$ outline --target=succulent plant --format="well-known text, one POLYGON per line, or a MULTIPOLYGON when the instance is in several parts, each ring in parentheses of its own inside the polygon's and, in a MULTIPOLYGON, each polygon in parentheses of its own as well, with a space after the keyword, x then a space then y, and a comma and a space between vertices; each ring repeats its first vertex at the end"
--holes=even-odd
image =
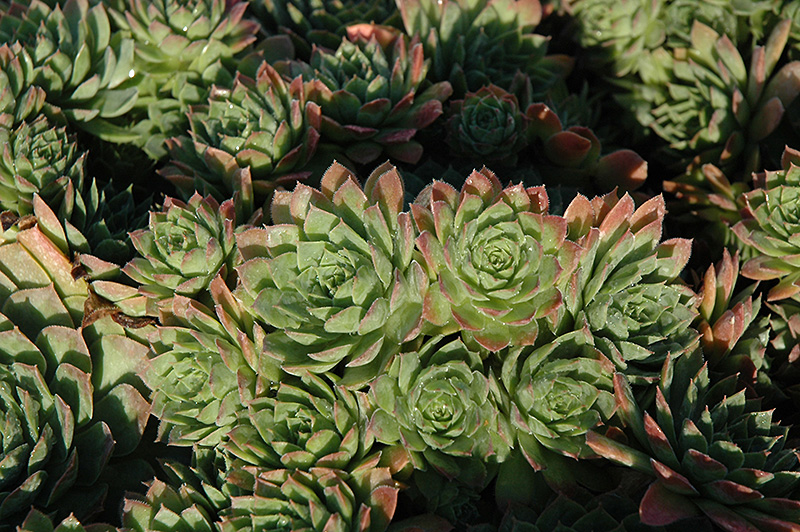
POLYGON ((69 134, 65 127, 54 127, 45 116, 40 115, 31 123, 23 122, 12 130, 0 129, 0 142, 3 146, 3 154, 0 160, 0 208, 11 211, 18 216, 33 214, 32 199, 34 194, 38 194, 46 201, 57 207, 65 194, 68 182, 72 182, 74 187, 82 188, 84 179, 84 165, 86 153, 79 151, 74 134, 69 134))
POLYGON ((612 378, 614 364, 591 344, 593 335, 587 329, 566 334, 538 348, 525 347, 513 348, 502 354, 501 382, 509 400, 503 405, 504 412, 516 433, 516 441, 526 459, 535 470, 547 468, 547 450, 577 459, 593 455, 584 443, 586 433, 610 418, 615 409, 612 378))
POLYGON ((161 325, 151 338, 153 355, 142 371, 142 377, 152 391, 153 414, 160 419, 159 438, 173 445, 189 445, 195 443, 204 447, 214 447, 237 423, 237 417, 247 402, 261 395, 280 379, 280 371, 259 353, 265 332, 254 323, 247 310, 234 298, 220 276, 211 281, 209 289, 213 302, 213 311, 197 301, 181 296, 175 296, 170 306, 161 308, 161 325))
POLYGON ((365 393, 351 392, 336 384, 331 385, 316 375, 305 373, 299 380, 281 383, 272 394, 263 395, 249 402, 247 410, 225 444, 226 454, 234 458, 225 481, 243 494, 231 496, 230 507, 221 511, 220 531, 225 532, 244 530, 301 530, 384 531, 392 519, 397 502, 398 488, 388 467, 381 465, 381 452, 370 452, 373 441, 364 430, 364 409, 370 409, 365 393))
MULTIPOLYGON (((163 145, 165 139, 179 134, 186 129, 185 114, 189 105, 204 103, 210 85, 230 86, 236 69, 234 60, 241 57, 255 40, 259 24, 243 17, 248 3, 240 1, 204 0, 144 2, 140 0, 119 0, 110 3, 109 13, 117 28, 130 34, 135 44, 134 67, 139 98, 137 108, 146 107, 153 135, 142 135, 146 141, 145 148, 155 156, 167 155, 163 145)), ((139 123, 138 128, 146 127, 139 123)))
POLYGON ((395 512, 398 490, 387 468, 378 466, 379 455, 375 455, 349 471, 323 467, 314 467, 307 470, 245 468, 238 472, 237 485, 253 494, 231 497, 231 509, 226 511, 219 526, 221 532, 272 530, 283 531, 306 530, 316 532, 331 530, 347 532, 380 532, 386 529, 395 512))
POLYGON ((648 176, 648 162, 631 149, 620 149, 602 156, 601 142, 592 130, 584 126, 571 126, 565 129, 557 113, 543 103, 531 103, 527 109, 529 142, 535 146, 537 169, 545 180, 572 184, 605 192, 618 188, 623 191, 633 191, 643 185, 648 176))
POLYGON ((308 373, 296 380, 285 380, 266 393, 248 401, 246 408, 240 415, 240 420, 230 432, 224 444, 225 451, 239 460, 235 463, 237 468, 244 464, 253 465, 263 469, 281 469, 309 471, 315 468, 331 468, 348 472, 361 463, 370 452, 373 441, 367 434, 365 418, 370 407, 363 392, 351 392, 340 386, 328 383, 321 377, 308 373))
POLYGON ((176 531, 197 532, 219 532, 219 512, 230 506, 230 486, 225 480, 231 462, 218 449, 212 448, 194 447, 189 464, 176 460, 166 460, 161 463, 167 481, 154 478, 148 482, 147 493, 127 493, 121 508, 121 528, 115 529, 119 532, 172 532, 176 531))
POLYGON ((448 114, 446 141, 455 155, 473 160, 496 161, 500 164, 515 164, 518 152, 527 147, 531 140, 530 118, 527 113, 532 107, 524 108, 514 95, 495 85, 489 85, 480 88, 477 92, 468 92, 462 100, 452 101, 448 114))
POLYGON ((417 131, 431 125, 442 113, 442 103, 453 91, 446 80, 423 88, 430 61, 423 58, 423 47, 420 43, 409 45, 404 35, 398 35, 385 44, 378 41, 374 26, 362 30, 354 42, 343 39, 334 53, 314 47, 309 64, 295 61, 275 65, 278 70, 291 77, 299 75, 308 80, 308 99, 319 104, 322 111, 321 130, 323 141, 343 146, 344 152, 349 159, 362 164, 371 163, 383 154, 402 162, 417 163, 422 155, 422 145, 413 139, 417 131))
POLYGON ((738 180, 761 168, 761 142, 779 126, 785 110, 800 92, 800 85, 794 73, 800 69, 800 63, 790 61, 776 70, 789 35, 790 24, 788 20, 777 25, 768 38, 766 44, 753 49, 748 69, 741 54, 727 35, 721 35, 698 20, 693 23, 690 44, 685 48, 677 48, 669 52, 664 49, 659 50, 657 61, 665 73, 662 80, 650 86, 649 96, 632 96, 630 100, 638 105, 647 100, 638 116, 640 121, 669 143, 669 156, 680 167, 685 167, 690 180, 701 180, 703 175, 693 175, 706 163, 712 163, 730 177, 738 180))
MULTIPOLYGON (((462 529, 479 518, 481 507, 488 503, 481 498, 487 493, 485 482, 481 482, 477 485, 471 485, 460 480, 447 478, 432 468, 424 471, 416 470, 404 483, 405 487, 401 493, 402 498, 410 501, 417 509, 416 524, 393 522, 391 530, 409 532, 416 530, 413 526, 419 526, 422 530, 444 532, 462 529), (420 515, 422 508, 430 513, 420 515)), ((401 505, 410 504, 403 501, 401 505)), ((493 477, 487 477, 487 481, 493 477)))
POLYGON ((98 480, 112 453, 121 456, 134 450, 142 435, 150 406, 142 393, 142 383, 135 375, 136 367, 145 357, 146 347, 110 319, 97 320, 94 324, 82 324, 89 287, 86 282, 71 276, 72 265, 63 250, 66 239, 56 216, 38 196, 33 196, 34 215, 19 220, 3 232, 0 247, 0 263, 2 294, 3 365, 0 369, 2 411, 6 421, 2 430, 3 496, 0 505, 0 528, 18 526, 33 505, 62 519, 74 511, 81 520, 101 508, 107 486, 98 480))
POLYGON ((691 28, 694 21, 698 20, 711 27, 719 33, 728 35, 733 43, 738 46, 760 41, 783 19, 790 18, 785 15, 787 3, 777 0, 762 0, 740 4, 725 0, 697 5, 690 0, 669 0, 664 13, 667 31, 667 44, 672 47, 684 46, 691 41, 691 28))
POLYGON ((314 44, 333 51, 337 48, 350 27, 359 24, 373 23, 378 25, 401 26, 401 21, 393 0, 304 0, 291 2, 284 0, 255 0, 251 6, 253 12, 269 32, 285 32, 290 36, 299 56, 306 61, 310 57, 314 44))
POLYGON ((721 170, 708 162, 700 168, 698 175, 702 173, 702 179, 698 182, 693 183, 689 180, 680 178, 673 181, 663 181, 663 191, 674 195, 675 200, 668 203, 670 215, 676 222, 689 227, 697 227, 702 225, 704 237, 698 244, 709 248, 708 254, 713 257, 718 257, 724 248, 738 251, 742 259, 752 258, 757 251, 737 237, 732 231, 732 227, 742 220, 742 213, 745 208, 744 194, 753 188, 747 183, 735 181, 731 182, 721 170))
POLYGON ((140 92, 150 96, 166 93, 183 102, 198 102, 206 97, 201 87, 185 84, 202 80, 203 84, 232 82, 231 72, 233 59, 255 41, 259 26, 256 22, 242 18, 248 4, 239 0, 224 2, 217 0, 190 0, 182 2, 171 2, 163 0, 147 3, 136 0, 117 0, 118 9, 110 8, 109 13, 118 27, 129 32, 135 43, 135 62, 137 73, 147 74, 146 84, 152 84, 150 91, 139 85, 140 92), (191 95, 185 91, 195 91, 191 95))
POLYGON ((590 200, 578 194, 564 212, 569 239, 580 245, 583 250, 568 291, 564 292, 564 308, 572 319, 562 318, 562 322, 578 330, 588 327, 594 339, 593 343, 636 385, 646 385, 657 381, 663 363, 667 357, 676 358, 696 347, 699 335, 691 326, 697 315, 695 293, 680 282, 679 275, 688 261, 692 242, 678 237, 660 243, 665 213, 664 199, 658 195, 636 208, 633 199, 627 194, 620 198, 613 192, 590 200))
POLYGON ((470 350, 458 339, 450 341, 435 336, 417 351, 403 352, 395 358, 385 373, 379 376, 371 385, 371 395, 377 407, 371 416, 369 426, 378 441, 388 445, 401 444, 416 469, 434 471, 448 479, 457 479, 469 485, 481 485, 486 475, 479 462, 502 461, 510 450, 508 430, 504 433, 497 421, 499 412, 487 377, 483 375, 483 364, 479 354, 470 350))
POLYGON ((525 188, 519 185, 503 189, 497 177, 487 168, 471 173, 460 193, 448 184, 437 181, 422 192, 412 208, 414 220, 420 232, 417 243, 433 281, 426 295, 423 316, 426 321, 446 332, 460 331, 468 341, 474 340, 491 352, 510 346, 532 345, 538 336, 540 319, 556 315, 562 301, 561 291, 578 261, 579 246, 567 239, 567 227, 564 218, 547 215, 548 201, 544 187, 525 188))
POLYGON ((274 225, 245 231, 236 238, 245 263, 237 268, 240 281, 237 296, 247 305, 251 305, 257 319, 276 330, 268 334, 263 347, 266 354, 280 361, 282 369, 289 373, 343 371, 343 385, 360 386, 375 377, 404 342, 417 336, 421 328, 422 299, 427 285, 427 279, 413 251, 414 230, 409 213, 403 213, 403 185, 397 171, 387 163, 377 168, 368 178, 363 189, 347 169, 335 162, 322 178, 320 191, 299 184, 293 192, 276 192, 270 209, 274 225))
POLYGON ((126 499, 122 511, 122 531, 165 532, 173 532, 177 530, 182 530, 198 532, 214 532, 219 530, 218 526, 215 521, 217 516, 209 508, 210 504, 200 492, 185 484, 176 489, 163 481, 155 479, 149 484, 144 500, 133 498, 126 499))
POLYGON ((757 381, 757 373, 764 366, 764 356, 770 336, 769 317, 760 317, 761 298, 753 295, 757 285, 750 285, 736 294, 734 292, 739 272, 739 253, 732 255, 724 249, 723 257, 716 267, 712 263, 705 274, 699 291, 699 314, 696 327, 702 335, 700 339, 704 354, 712 371, 721 371, 726 375, 739 374, 742 379, 751 384, 757 381))
POLYGON ((509 505, 503 514, 502 519, 498 525, 483 524, 467 527, 466 532, 663 532, 663 528, 644 525, 639 519, 637 504, 629 495, 618 492, 610 492, 594 496, 583 490, 569 495, 561 494, 549 501, 541 511, 537 511, 532 508, 517 504, 509 505))
POLYGON ((767 296, 768 302, 797 296, 800 291, 800 270, 797 265, 798 246, 796 236, 800 212, 797 202, 800 189, 800 168, 794 164, 799 161, 796 150, 787 150, 784 155, 784 169, 755 174, 755 189, 743 194, 745 208, 742 212, 742 220, 733 227, 733 232, 745 244, 757 250, 759 254, 746 262, 742 267, 742 275, 750 279, 765 280, 779 279, 779 283, 771 288, 767 296))
POLYGON ((56 525, 48 516, 33 508, 23 522, 17 529, 18 532, 114 532, 118 529, 110 525, 102 524, 94 524, 83 526, 78 519, 71 515, 56 525))
POLYGON ((320 109, 317 104, 307 100, 301 77, 288 83, 266 61, 259 67, 255 80, 237 73, 232 89, 213 87, 207 105, 193 106, 189 115, 192 139, 182 136, 168 140, 167 144, 173 163, 159 172, 169 180, 188 198, 196 190, 213 196, 221 201, 231 197, 235 191, 240 190, 241 170, 248 168, 253 190, 263 199, 280 183, 293 182, 308 176, 310 172, 301 170, 314 154, 319 136, 320 122, 320 109))
POLYGON ((168 197, 161 212, 151 212, 148 227, 131 233, 131 239, 140 256, 133 258, 124 268, 125 273, 140 285, 140 292, 155 302, 169 298, 175 295, 194 296, 209 286, 213 278, 222 271, 222 276, 231 268, 235 246, 234 230, 235 220, 233 201, 227 201, 220 204, 210 196, 204 198, 197 193, 186 203, 168 197))
POLYGON ((0 48, 0 103, 0 126, 6 129, 12 129, 20 124, 24 120, 34 121, 45 105, 45 91, 40 87, 33 85, 34 67, 30 54, 20 49, 20 45, 4 43, 0 48))
POLYGON ((737 391, 735 375, 712 383, 700 350, 665 363, 664 377, 658 385, 654 413, 643 411, 634 401, 628 381, 619 373, 614 377, 617 414, 641 447, 637 449, 607 436, 591 432, 587 436, 587 444, 600 455, 613 461, 651 475, 654 479, 641 501, 639 511, 643 524, 660 526, 703 514, 716 525, 727 530, 756 530, 767 531, 789 529, 800 522, 800 503, 790 498, 800 479, 800 464, 796 450, 787 446, 787 429, 772 421, 772 411, 761 411, 758 399, 746 399, 744 390, 737 391))
POLYGON ((398 0, 397 4, 401 14, 406 33, 411 36, 418 36, 425 48, 425 56, 431 58, 432 62, 429 78, 435 81, 450 81, 456 98, 462 98, 469 91, 475 91, 491 83, 507 89, 519 69, 531 77, 537 96, 545 95, 550 88, 562 81, 572 68, 572 59, 562 55, 546 55, 548 38, 532 32, 541 20, 542 10, 539 0, 504 0, 500 1, 480 0, 398 0))
MULTIPOLYGON (((86 262, 85 254, 120 265, 126 263, 131 257, 134 250, 128 232, 138 230, 147 225, 150 201, 138 201, 134 198, 131 186, 121 191, 117 191, 112 183, 101 185, 94 179, 84 185, 82 191, 68 183, 65 196, 59 208, 58 215, 63 224, 70 251, 82 254, 78 261, 86 262)), ((90 276, 92 265, 84 264, 90 276)))
POLYGON ((650 52, 663 44, 666 38, 667 27, 664 18, 665 7, 668 2, 664 0, 623 0, 612 6, 597 0, 578 0, 573 3, 572 8, 578 24, 577 39, 580 45, 589 49, 590 56, 589 67, 601 72, 606 68, 610 68, 612 76, 619 77, 638 72, 641 68, 647 68, 648 61, 652 61, 650 52))
POLYGON ((48 103, 63 109, 64 115, 78 126, 103 137, 106 120, 122 116, 135 106, 138 90, 125 84, 133 75, 134 42, 118 33, 112 34, 107 12, 103 4, 90 5, 88 0, 68 0, 61 6, 57 5, 53 8, 38 0, 32 0, 20 18, 4 17, 3 31, 6 43, 17 41, 10 45, 9 51, 27 65, 22 70, 31 74, 25 76, 25 80, 43 89, 48 103))
POLYGON ((570 5, 578 24, 577 40, 581 46, 589 48, 589 68, 608 76, 610 70, 611 77, 622 77, 641 72, 644 78, 653 70, 653 62, 659 60, 651 53, 664 45, 670 48, 681 48, 689 45, 692 23, 698 21, 729 37, 735 45, 746 44, 752 36, 757 40, 762 37, 767 21, 779 2, 771 0, 743 3, 736 3, 725 0, 698 4, 689 0, 624 0, 612 6, 597 0, 577 0, 570 5))

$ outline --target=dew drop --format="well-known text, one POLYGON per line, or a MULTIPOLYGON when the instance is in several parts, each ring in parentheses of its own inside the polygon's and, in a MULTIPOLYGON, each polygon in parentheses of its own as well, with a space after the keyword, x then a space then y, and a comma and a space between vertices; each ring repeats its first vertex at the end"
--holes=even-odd
POLYGON ((188 31, 188 26, 184 26, 182 29, 182 30, 184 33, 188 31))
POLYGON ((133 78, 135 75, 135 71, 134 69, 130 69, 128 73, 128 77, 131 78, 133 78))

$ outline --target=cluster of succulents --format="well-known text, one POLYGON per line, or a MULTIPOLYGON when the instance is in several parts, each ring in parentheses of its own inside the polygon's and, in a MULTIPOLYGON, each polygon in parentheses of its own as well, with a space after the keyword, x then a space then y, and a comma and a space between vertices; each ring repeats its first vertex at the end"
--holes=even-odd
POLYGON ((796 1, 572 0, 16 0, 0 6, 0 531, 47 532, 450 532, 762 531, 800 530, 800 272, 800 12, 796 1))

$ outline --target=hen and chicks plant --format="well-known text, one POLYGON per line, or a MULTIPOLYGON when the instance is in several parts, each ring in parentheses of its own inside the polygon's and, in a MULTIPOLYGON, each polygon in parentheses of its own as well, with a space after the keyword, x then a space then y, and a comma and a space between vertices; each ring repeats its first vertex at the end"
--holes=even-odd
POLYGON ((783 1, 690 3, 683 0, 623 1, 433 0, 252 0, 17 0, 0 6, 0 531, 299 531, 332 532, 674 530, 800 530, 800 469, 795 433, 800 325, 797 221, 798 153, 790 147, 798 126, 798 11, 783 1))

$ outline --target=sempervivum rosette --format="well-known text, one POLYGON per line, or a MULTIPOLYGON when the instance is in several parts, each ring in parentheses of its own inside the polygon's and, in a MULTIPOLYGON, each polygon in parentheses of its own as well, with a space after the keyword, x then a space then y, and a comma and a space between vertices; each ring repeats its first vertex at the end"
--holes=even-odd
POLYGON ((218 511, 230 505, 230 496, 224 478, 227 473, 229 462, 218 450, 206 448, 195 448, 192 453, 191 464, 187 465, 178 461, 163 461, 162 466, 167 480, 155 479, 148 482, 147 493, 128 493, 122 507, 122 528, 118 532, 173 532, 177 531, 206 532, 218 532, 218 511))
POLYGON ((119 0, 119 10, 109 9, 110 14, 119 27, 130 32, 135 44, 135 62, 137 74, 147 74, 143 83, 153 86, 139 88, 149 95, 167 93, 182 101, 199 102, 205 95, 201 86, 177 86, 183 83, 201 80, 205 83, 232 81, 232 76, 229 72, 220 80, 217 70, 232 66, 233 58, 253 42, 259 27, 256 22, 242 19, 248 3, 238 0, 226 1, 218 0, 160 0, 145 3, 139 0, 119 0), (197 95, 192 96, 184 94, 188 90, 195 91, 197 95))
POLYGON ((666 43, 671 46, 682 47, 689 43, 692 23, 699 21, 728 36, 734 44, 745 43, 750 36, 762 38, 766 19, 776 11, 776 4, 769 2, 755 2, 734 5, 730 2, 708 2, 699 4, 690 0, 622 0, 612 6, 597 0, 577 0, 571 5, 578 24, 577 39, 581 46, 589 48, 589 67, 602 74, 620 77, 649 70, 654 59, 651 53, 666 43))
POLYGON ((529 347, 509 349, 502 357, 501 381, 508 397, 503 407, 511 425, 515 428, 517 442, 525 458, 536 471, 547 467, 549 451, 577 459, 593 455, 584 442, 586 433, 610 418, 615 409, 612 378, 614 364, 591 344, 592 336, 588 329, 565 334, 537 349, 529 347))
POLYGON ((456 97, 461 98, 469 91, 477 91, 482 86, 492 83, 507 89, 518 71, 531 77, 537 96, 543 96, 554 86, 563 80, 572 68, 572 60, 567 56, 547 55, 548 37, 532 32, 542 18, 542 8, 539 0, 397 0, 406 32, 410 36, 417 35, 425 47, 425 56, 432 59, 430 79, 436 81, 450 81, 456 97))
POLYGON ((170 298, 175 295, 194 296, 208 287, 214 277, 220 272, 224 275, 232 266, 233 254, 235 246, 234 231, 234 209, 232 201, 226 201, 221 205, 210 196, 205 198, 196 193, 187 204, 168 197, 161 212, 151 212, 148 227, 131 233, 131 239, 139 255, 133 258, 124 268, 125 273, 140 285, 139 291, 155 302, 170 298))
POLYGON ((751 279, 764 280, 779 280, 779 283, 771 288, 767 296, 768 301, 773 301, 792 297, 796 298, 800 292, 800 168, 793 163, 791 159, 785 158, 784 170, 770 171, 756 175, 756 189, 743 194, 746 207, 743 211, 743 220, 733 227, 733 231, 741 241, 759 251, 760 255, 749 260, 742 266, 742 275, 751 279))
MULTIPOLYGON (((58 212, 59 219, 63 221, 64 228, 70 249, 77 254, 78 262, 87 262, 86 254, 121 265, 130 259, 133 253, 133 246, 130 239, 129 232, 137 230, 147 225, 149 212, 149 202, 138 201, 133 197, 132 186, 118 192, 112 183, 101 185, 93 179, 81 189, 67 184, 65 195, 58 212)), ((92 274, 90 264, 84 264, 88 274, 92 274)))
POLYGON ((103 471, 112 454, 124 455, 136 449, 149 414, 149 404, 142 395, 142 383, 135 375, 137 365, 145 359, 147 348, 109 318, 99 319, 90 324, 85 321, 84 304, 90 292, 86 282, 72 278, 72 265, 65 254, 66 239, 57 218, 41 199, 34 196, 34 215, 20 219, 3 233, 0 245, 1 329, 0 408, 4 420, 0 452, 3 474, 0 483, 0 529, 6 530, 19 524, 33 505, 61 520, 73 512, 81 519, 100 509, 108 487, 103 471))
POLYGON ((160 172, 188 197, 196 190, 213 195, 220 200, 231 197, 235 191, 240 190, 241 170, 249 168, 253 191, 263 198, 281 182, 292 182, 307 177, 309 172, 300 171, 314 154, 319 136, 320 110, 318 105, 307 100, 301 76, 287 83, 268 63, 264 62, 259 68, 255 80, 238 73, 231 89, 213 88, 207 105, 192 107, 189 116, 191 139, 183 136, 172 139, 167 142, 173 160, 171 165, 160 172))
POLYGON ((142 378, 152 391, 153 414, 160 419, 159 437, 173 445, 188 445, 196 442, 200 446, 216 446, 234 425, 246 402, 261 394, 280 378, 280 372, 272 361, 262 356, 260 349, 265 333, 232 295, 220 276, 210 283, 209 291, 213 301, 213 311, 195 300, 176 295, 169 307, 161 306, 161 325, 151 336, 152 355, 142 371, 142 378))
POLYGON ((320 532, 331 530, 346 532, 384 532, 394 515, 398 489, 387 468, 378 466, 379 455, 375 454, 349 471, 326 467, 313 467, 306 470, 245 468, 237 472, 235 480, 238 487, 253 494, 231 497, 231 508, 225 512, 219 525, 220 532, 256 532, 266 530, 281 532, 303 531, 320 532))
MULTIPOLYGON (((637 208, 629 194, 619 198, 615 192, 590 200, 580 195, 571 202, 565 212, 569 236, 583 248, 580 261, 564 298, 564 307, 572 317, 572 325, 578 330, 588 327, 594 338, 594 343, 635 385, 656 382, 663 363, 667 356, 674 358, 696 347, 699 334, 690 326, 697 315, 694 292, 680 282, 679 275, 688 261, 691 250, 691 241, 680 238, 660 242, 666 210, 662 196, 652 198, 637 208)), ((561 323, 566 327, 570 320, 565 318, 561 323)))
POLYGON ((378 465, 382 454, 371 450, 374 441, 365 430, 366 414, 371 407, 364 392, 352 392, 336 384, 331 385, 317 375, 304 373, 300 379, 284 379, 273 393, 252 400, 224 444, 225 453, 233 458, 226 481, 245 494, 231 497, 231 507, 220 512, 222 518, 221 531, 253 530, 286 530, 379 532, 385 530, 394 515, 399 490, 391 476, 389 468, 378 465))
POLYGON ((576 37, 581 46, 588 48, 592 60, 587 63, 589 67, 601 72, 610 68, 612 75, 620 77, 647 67, 647 61, 651 59, 650 52, 664 43, 667 29, 663 17, 666 2, 662 0, 621 0, 612 6, 599 0, 576 0, 573 7, 578 27, 576 37))
POLYGON ((291 38, 299 56, 305 59, 310 57, 313 44, 332 50, 336 49, 350 27, 359 24, 371 23, 385 25, 398 26, 400 22, 394 0, 254 0, 251 4, 251 9, 269 32, 279 31, 287 33, 291 38))
POLYGON ((483 365, 480 354, 470 350, 458 339, 447 342, 440 337, 434 337, 416 351, 403 353, 397 356, 384 374, 378 377, 371 386, 371 396, 377 406, 370 419, 370 430, 380 442, 390 445, 400 445, 408 455, 408 459, 415 469, 435 471, 449 479, 456 479, 469 485, 482 485, 487 475, 483 461, 502 461, 508 455, 510 442, 504 440, 508 435, 497 422, 499 414, 495 394, 491 393, 489 380, 483 373, 483 365))
POLYGON ((178 530, 190 530, 194 532, 213 532, 217 530, 215 523, 216 516, 202 504, 203 495, 185 485, 181 486, 177 489, 158 479, 154 479, 149 485, 144 500, 140 500, 133 498, 126 499, 123 509, 123 526, 122 531, 172 532, 178 530))
POLYGON ((587 444, 601 456, 655 477, 639 505, 642 522, 649 525, 667 525, 685 518, 704 515, 716 525, 726 530, 776 531, 795 529, 800 522, 800 502, 793 500, 800 477, 798 451, 787 446, 788 427, 783 427, 772 420, 773 411, 761 411, 759 399, 747 399, 744 390, 737 391, 735 375, 717 382, 711 381, 701 351, 697 350, 665 365, 664 376, 659 384, 653 412, 643 411, 633 398, 627 379, 618 373, 614 378, 617 414, 634 438, 628 444, 593 432, 587 435, 587 444))
POLYGON ((663 527, 654 527, 642 524, 639 517, 637 504, 631 495, 619 491, 594 495, 581 490, 572 492, 568 495, 560 494, 539 511, 527 506, 514 503, 508 506, 499 525, 482 524, 466 527, 466 532, 646 532, 664 532, 663 527))
POLYGON ((70 134, 65 127, 54 127, 46 117, 40 116, 30 123, 24 122, 12 130, 0 129, 0 143, 3 147, 0 162, 0 209, 10 210, 20 217, 32 213, 32 195, 38 194, 53 207, 57 207, 64 195, 69 182, 80 189, 83 185, 85 152, 79 151, 74 134, 70 134))
POLYGON ((237 424, 230 432, 223 448, 235 459, 234 468, 246 464, 268 469, 308 470, 317 467, 332 468, 345 471, 351 471, 369 454, 372 444, 365 431, 365 416, 370 407, 364 392, 352 392, 338 385, 331 385, 315 374, 305 373, 300 379, 285 379, 268 395, 261 396, 249 401, 237 424))
POLYGON ((526 147, 530 141, 530 117, 516 96, 495 85, 489 85, 481 88, 476 92, 468 92, 463 99, 451 102, 447 124, 447 136, 446 141, 456 155, 474 160, 491 161, 512 164, 516 161, 517 153, 526 147))
POLYGON ((341 145, 347 157, 358 163, 371 163, 383 154, 403 162, 416 163, 422 155, 423 146, 413 139, 418 130, 427 127, 442 114, 442 103, 453 92, 448 82, 440 82, 421 90, 427 74, 430 61, 423 58, 423 47, 420 43, 409 45, 404 35, 395 36, 383 46, 376 37, 376 28, 366 26, 353 43, 344 38, 334 54, 315 47, 308 65, 298 62, 289 62, 275 67, 292 76, 302 74, 309 87, 308 98, 318 103, 322 110, 321 130, 324 141, 341 145))
POLYGON ((760 316, 761 304, 761 296, 753 297, 756 287, 755 283, 734 294, 734 290, 740 271, 739 253, 732 255, 725 249, 721 260, 715 265, 710 265, 698 290, 699 302, 698 306, 699 314, 695 326, 702 335, 700 339, 704 354, 711 370, 721 372, 725 375, 739 374, 744 381, 750 384, 755 382, 759 371, 764 365, 764 356, 767 344, 772 333, 768 317, 760 316))
POLYGON ((31 83, 44 89, 48 103, 62 108, 66 117, 93 133, 103 136, 105 119, 116 118, 128 112, 136 102, 138 92, 135 87, 126 87, 125 83, 132 77, 134 42, 118 34, 112 34, 107 12, 103 4, 91 6, 88 0, 68 0, 61 6, 50 7, 44 2, 33 0, 13 26, 9 41, 17 40, 10 48, 13 53, 22 59, 30 62, 27 68, 32 68, 31 83))
POLYGON ((0 126, 11 129, 26 119, 33 121, 41 111, 45 103, 45 91, 40 87, 33 85, 34 67, 30 55, 17 44, 9 46, 7 43, 0 46, 0 126))
POLYGON ((431 276, 434 280, 425 298, 424 319, 437 327, 452 332, 460 329, 465 338, 473 339, 490 351, 497 351, 509 345, 531 345, 537 339, 542 318, 555 318, 562 303, 562 290, 577 262, 580 246, 567 239, 567 223, 564 218, 547 215, 548 199, 543 187, 524 188, 521 184, 503 189, 495 174, 485 168, 471 174, 465 182, 460 193, 446 183, 436 182, 423 191, 411 209, 420 234, 416 241, 431 276))
POLYGON ((271 209, 274 225, 243 232, 236 240, 246 262, 237 268, 240 281, 237 293, 246 304, 252 304, 257 319, 278 330, 267 335, 263 346, 266 353, 280 361, 284 371, 295 374, 306 370, 316 373, 330 371, 343 372, 347 385, 363 384, 375 377, 402 343, 418 336, 421 326, 422 299, 427 285, 425 273, 415 258, 413 225, 409 214, 401 212, 404 199, 402 182, 396 170, 387 163, 371 173, 362 190, 351 173, 335 162, 322 178, 320 191, 300 184, 291 192, 279 192, 274 196, 271 209))
MULTIPOLYGON (((721 35, 701 22, 695 21, 691 31, 691 41, 686 48, 660 49, 657 60, 664 75, 638 94, 632 95, 626 103, 639 107, 638 120, 670 144, 667 157, 675 162, 677 168, 691 174, 700 170, 703 164, 711 162, 732 178, 742 180, 761 167, 762 143, 781 123, 786 109, 800 93, 800 82, 797 77, 800 62, 794 61, 782 65, 779 61, 789 36, 790 20, 777 25, 764 44, 753 49, 748 67, 741 53, 726 34, 721 35)), ((685 178, 691 182, 702 181, 702 174, 685 178)))
MULTIPOLYGON (((203 0, 160 0, 152 2, 137 0, 121 0, 109 3, 118 9, 109 8, 109 13, 118 28, 129 33, 135 44, 134 69, 140 99, 137 107, 147 107, 152 135, 141 135, 146 139, 145 150, 158 157, 165 155, 163 144, 164 140, 185 130, 185 114, 189 105, 202 103, 207 97, 208 87, 214 84, 228 85, 232 82, 236 59, 241 57, 255 40, 259 25, 255 22, 243 18, 247 5, 245 1, 203 0)), ((139 125, 136 130, 143 131, 147 128, 139 125)))

